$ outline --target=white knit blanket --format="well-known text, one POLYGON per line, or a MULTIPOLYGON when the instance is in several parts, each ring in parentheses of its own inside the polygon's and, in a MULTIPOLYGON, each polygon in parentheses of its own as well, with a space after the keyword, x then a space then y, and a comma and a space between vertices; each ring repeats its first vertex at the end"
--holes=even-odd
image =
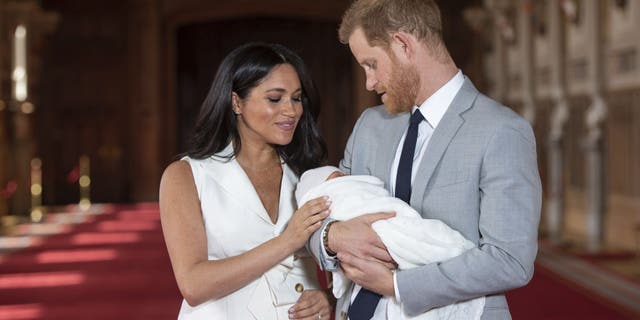
MULTIPOLYGON (((441 262, 456 256, 469 249, 475 247, 473 243, 466 239, 457 231, 452 229, 441 221, 432 219, 424 219, 412 208, 400 199, 391 196, 380 179, 372 176, 345 176, 332 179, 310 189, 299 201, 299 206, 320 196, 329 196, 331 202, 331 218, 338 220, 347 220, 362 214, 395 211, 396 217, 375 222, 372 226, 379 236, 393 258, 397 263, 400 270, 408 269, 432 263, 441 262)), ((456 319, 463 320, 480 319, 485 302, 484 297, 432 309, 415 317, 409 317, 403 312, 402 307, 394 298, 385 297, 380 303, 387 303, 386 317, 377 313, 373 319, 418 319, 422 320, 443 319, 456 319)), ((341 271, 333 272, 333 293, 338 299, 347 291, 351 283, 341 271)))

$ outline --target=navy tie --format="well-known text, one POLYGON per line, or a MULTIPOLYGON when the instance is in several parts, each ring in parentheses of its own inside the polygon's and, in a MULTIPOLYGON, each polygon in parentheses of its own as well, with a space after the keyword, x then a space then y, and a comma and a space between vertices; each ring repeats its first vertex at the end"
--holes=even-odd
MULTIPOLYGON (((411 192, 411 185, 412 167, 416 144, 419 124, 424 118, 420 111, 416 110, 410 118, 410 123, 403 146, 400 159, 396 180, 395 196, 409 203, 411 192)), ((349 320, 368 320, 372 318, 378 303, 381 297, 381 295, 361 287, 348 311, 349 320)))
POLYGON ((372 318, 378 303, 381 297, 381 295, 366 289, 362 287, 356 296, 353 302, 349 308, 348 313, 349 320, 369 320, 372 318))
POLYGON ((410 203, 411 191, 411 186, 412 168, 414 157, 419 125, 424 119, 422 113, 417 109, 410 118, 410 123, 403 146, 398 167, 395 189, 395 197, 401 199, 407 203, 410 203))

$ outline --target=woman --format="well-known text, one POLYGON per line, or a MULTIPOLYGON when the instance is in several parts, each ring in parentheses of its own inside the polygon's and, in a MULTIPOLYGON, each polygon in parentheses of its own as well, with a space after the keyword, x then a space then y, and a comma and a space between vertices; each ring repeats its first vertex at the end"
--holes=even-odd
POLYGON ((304 251, 304 243, 329 214, 326 198, 315 199, 297 210, 293 193, 299 175, 306 170, 320 165, 326 157, 326 149, 315 123, 318 108, 315 89, 301 58, 281 45, 251 43, 235 49, 222 62, 202 107, 194 132, 193 147, 182 160, 172 163, 164 172, 160 186, 160 206, 162 227, 175 276, 184 299, 178 319, 329 319, 330 307, 326 294, 318 289, 314 262, 304 251))

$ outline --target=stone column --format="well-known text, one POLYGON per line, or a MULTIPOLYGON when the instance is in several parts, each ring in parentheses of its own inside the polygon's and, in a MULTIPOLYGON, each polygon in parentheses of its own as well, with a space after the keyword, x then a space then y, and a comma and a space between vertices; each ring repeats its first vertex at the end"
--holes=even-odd
POLYGON ((604 97, 605 83, 604 46, 605 42, 603 30, 603 11, 605 7, 603 1, 599 0, 585 1, 586 11, 585 23, 591 38, 588 44, 590 86, 590 92, 592 103, 586 113, 585 120, 587 131, 583 144, 586 158, 586 168, 587 250, 591 252, 598 252, 602 247, 604 236, 605 196, 605 185, 603 143, 603 123, 607 116, 607 105, 604 97))
POLYGON ((31 195, 30 191, 31 175, 30 163, 35 154, 35 144, 33 122, 34 113, 33 106, 30 102, 19 102, 15 101, 11 103, 15 106, 15 111, 12 118, 13 122, 13 137, 14 137, 12 149, 13 163, 13 170, 18 186, 17 190, 12 199, 12 214, 17 214, 21 215, 29 213, 31 208, 31 195))
MULTIPOLYGON (((32 48, 42 48, 45 39, 44 35, 54 30, 59 17, 55 14, 44 12, 36 1, 31 0, 19 1, 5 2, 3 10, 6 26, 11 29, 6 33, 11 36, 9 43, 13 43, 16 29, 19 25, 24 26, 26 33, 26 66, 27 83, 26 92, 16 90, 8 104, 12 113, 11 117, 13 133, 9 155, 9 167, 10 178, 17 180, 17 189, 10 202, 10 214, 23 215, 29 214, 31 207, 31 160, 37 155, 37 147, 35 137, 35 123, 34 118, 36 114, 38 102, 38 86, 41 61, 40 52, 32 48)), ((13 55, 13 48, 9 52, 13 55)), ((13 72, 13 65, 10 72, 13 72)))
POLYGON ((494 25, 493 39, 495 48, 495 71, 496 75, 495 82, 494 95, 495 99, 504 104, 506 101, 508 89, 508 62, 506 54, 506 49, 505 42, 502 35, 500 30, 494 25))
POLYGON ((536 113, 535 96, 535 68, 532 27, 532 17, 534 1, 530 0, 520 0, 520 7, 518 11, 519 29, 519 37, 522 60, 521 62, 522 68, 522 100, 523 104, 522 115, 526 119, 533 125, 535 122, 536 113))
POLYGON ((156 201, 158 197, 158 187, 163 168, 159 165, 161 157, 160 152, 160 130, 162 109, 160 95, 161 79, 161 41, 160 6, 157 0, 129 0, 129 6, 130 10, 128 40, 130 69, 129 73, 131 114, 129 126, 132 139, 131 150, 132 160, 129 168, 130 172, 131 196, 133 201, 156 201))
POLYGON ((563 172, 565 160, 564 143, 565 126, 569 117, 569 108, 567 99, 566 66, 565 33, 565 25, 561 15, 561 10, 559 2, 551 1, 548 6, 551 52, 551 94, 554 104, 550 121, 550 131, 548 143, 548 163, 549 167, 546 221, 546 227, 550 240, 555 244, 560 244, 564 227, 565 193, 564 177, 563 172))
MULTIPOLYGON (((7 100, 3 88, 3 80, 5 76, 4 60, 7 54, 8 46, 4 45, 0 47, 0 189, 4 188, 9 178, 8 175, 9 152, 8 143, 6 123, 6 115, 8 111, 6 102, 7 100)), ((4 1, 0 0, 0 43, 8 43, 5 37, 4 22, 4 1)), ((7 201, 0 194, 0 226, 2 223, 2 217, 8 213, 8 208, 7 201)))
POLYGON ((26 80, 26 91, 20 89, 18 78, 14 78, 15 70, 21 70, 18 61, 24 62, 24 73, 27 80, 30 76, 29 59, 28 55, 32 33, 31 27, 24 21, 28 21, 29 7, 23 6, 14 9, 19 12, 17 22, 13 27, 10 33, 12 37, 12 65, 11 69, 12 77, 12 95, 10 105, 12 112, 13 136, 12 151, 13 163, 12 167, 18 187, 12 199, 12 213, 21 215, 29 213, 31 208, 31 172, 30 163, 35 154, 35 143, 33 129, 33 118, 34 106, 31 102, 29 82, 26 80), (16 48, 20 48, 19 42, 24 44, 23 51, 16 48))
POLYGON ((504 103, 506 103, 509 88, 508 69, 508 62, 506 48, 506 43, 502 28, 508 23, 505 16, 505 10, 508 5, 504 1, 496 0, 485 0, 484 3, 490 14, 490 19, 493 23, 492 41, 494 48, 494 64, 491 66, 495 73, 495 80, 492 97, 498 101, 504 103))

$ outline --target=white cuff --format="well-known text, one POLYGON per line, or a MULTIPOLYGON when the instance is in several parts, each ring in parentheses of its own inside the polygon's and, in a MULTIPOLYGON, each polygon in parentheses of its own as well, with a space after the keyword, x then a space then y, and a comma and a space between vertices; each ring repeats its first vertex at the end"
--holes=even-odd
POLYGON ((399 292, 397 280, 397 275, 396 270, 393 270, 392 273, 393 273, 394 291, 395 298, 398 303, 402 303, 399 292))

